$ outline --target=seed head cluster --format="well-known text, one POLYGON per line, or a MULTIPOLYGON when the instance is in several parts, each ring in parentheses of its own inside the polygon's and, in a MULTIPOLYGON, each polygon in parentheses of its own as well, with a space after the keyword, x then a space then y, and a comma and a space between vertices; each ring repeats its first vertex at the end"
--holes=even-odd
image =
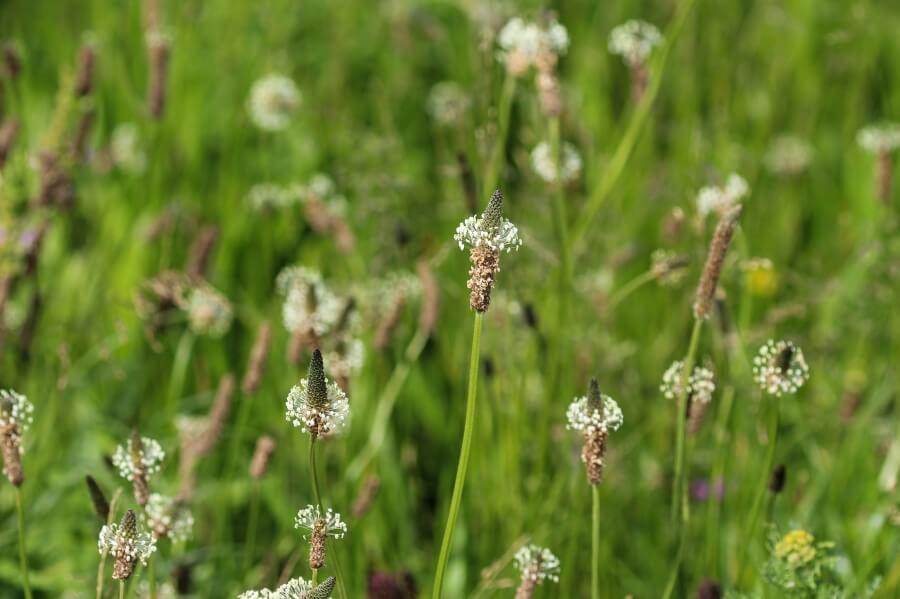
POLYGON ((489 204, 481 216, 469 216, 457 228, 454 238, 462 251, 466 245, 470 246, 470 260, 472 264, 469 272, 470 276, 467 285, 470 290, 470 306, 477 312, 482 313, 488 310, 492 290, 499 270, 500 253, 517 250, 521 245, 517 227, 503 216, 503 194, 497 189, 492 195, 489 204))
POLYGON ((663 37, 658 28, 652 24, 639 20, 630 20, 612 29, 610 33, 608 43, 609 52, 622 57, 623 61, 631 68, 645 64, 653 50, 663 43, 663 37))
POLYGON ((549 549, 533 544, 522 546, 515 554, 514 559, 516 568, 520 571, 521 579, 520 584, 515 595, 516 599, 529 599, 534 596, 537 586, 548 580, 558 583, 560 564, 559 560, 549 549))
POLYGON ((609 432, 617 430, 623 422, 623 414, 615 400, 608 396, 601 394, 597 380, 594 378, 590 380, 589 395, 574 399, 567 409, 567 428, 582 432, 583 442, 581 458, 585 465, 587 477, 590 484, 595 485, 601 483, 608 436, 609 432))
POLYGON ((349 417, 350 410, 349 401, 346 394, 337 384, 329 382, 325 375, 322 356, 319 350, 314 350, 307 376, 291 389, 286 400, 286 419, 296 427, 317 436, 332 434, 341 430, 349 417))
POLYGON ((33 406, 25 396, 13 390, 2 389, 0 393, 0 445, 2 449, 4 466, 3 473, 13 485, 20 486, 24 481, 24 471, 22 467, 21 458, 23 453, 22 438, 29 428, 33 419, 33 406))
POLYGON ((139 505, 145 505, 149 499, 149 478, 160 470, 161 464, 165 456, 165 452, 157 441, 134 434, 125 445, 119 445, 112 458, 113 464, 119 471, 120 475, 131 482, 134 487, 135 498, 139 505))
POLYGON ((155 539, 168 538, 174 542, 187 541, 191 536, 194 523, 194 518, 187 506, 182 502, 174 498, 155 493, 150 495, 145 510, 145 521, 146 525, 155 539))
POLYGON ((778 341, 770 340, 762 346, 753 360, 753 377, 763 390, 772 395, 778 396, 796 393, 805 383, 809 377, 809 369, 801 349, 790 341, 782 340, 778 341))
POLYGON ((106 525, 100 531, 98 542, 99 551, 101 555, 107 554, 112 556, 114 560, 112 577, 117 580, 124 580, 130 577, 138 560, 145 566, 148 559, 156 549, 155 541, 150 534, 139 530, 136 516, 133 510, 128 510, 118 525, 114 523, 106 525))

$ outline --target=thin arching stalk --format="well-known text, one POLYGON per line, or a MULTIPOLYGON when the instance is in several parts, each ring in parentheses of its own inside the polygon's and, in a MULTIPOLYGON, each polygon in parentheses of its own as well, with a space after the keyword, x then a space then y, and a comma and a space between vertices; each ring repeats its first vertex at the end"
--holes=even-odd
POLYGON ((740 561, 742 574, 738 580, 744 580, 746 575, 750 570, 747 553, 749 548, 754 544, 760 514, 770 475, 774 465, 777 436, 780 414, 780 401, 776 398, 772 398, 769 403, 768 432, 767 446, 763 472, 755 494, 747 527, 743 536, 744 540, 743 548, 741 552, 742 557, 740 561))
POLYGON ((452 538, 461 503, 467 468, 473 438, 479 366, 480 343, 483 313, 475 313, 469 369, 469 377, 463 438, 455 481, 435 575, 432 599, 439 599, 442 595, 444 577, 449 555, 452 538))
POLYGON ((18 543, 22 581, 23 588, 26 599, 32 599, 32 593, 29 580, 27 556, 25 542, 26 531, 21 488, 17 486, 15 495, 16 499, 18 534, 18 543))
POLYGON ((599 570, 600 534, 600 498, 599 485, 592 485, 592 553, 591 576, 591 595, 592 599, 599 599, 600 595, 599 570))
MULTIPOLYGON (((315 443, 317 439, 317 435, 311 434, 309 449, 309 458, 312 483, 315 501, 321 513, 324 513, 324 506, 318 477, 316 460, 315 443)), ((342 597, 348 598, 337 554, 332 543, 331 543, 331 559, 334 564, 335 576, 342 597)), ((312 577, 314 585, 317 580, 317 570, 313 570, 312 577)))

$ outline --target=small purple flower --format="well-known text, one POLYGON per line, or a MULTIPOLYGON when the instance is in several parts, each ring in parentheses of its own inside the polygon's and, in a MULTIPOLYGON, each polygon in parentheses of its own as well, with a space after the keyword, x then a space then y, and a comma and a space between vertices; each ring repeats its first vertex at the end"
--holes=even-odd
POLYGON ((721 501, 725 493, 725 483, 720 479, 713 484, 709 481, 705 479, 696 479, 691 484, 691 498, 698 502, 703 502, 708 500, 714 492, 716 501, 721 501))
POLYGON ((391 573, 387 572, 371 571, 368 576, 367 591, 367 595, 368 599, 414 599, 416 596, 416 586, 411 573, 407 572, 391 573))

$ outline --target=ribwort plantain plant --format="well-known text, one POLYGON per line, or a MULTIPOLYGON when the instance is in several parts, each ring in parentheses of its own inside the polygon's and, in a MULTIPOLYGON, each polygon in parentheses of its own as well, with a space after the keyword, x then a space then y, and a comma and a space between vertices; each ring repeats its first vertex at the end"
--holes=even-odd
POLYGON ((461 250, 468 246, 471 265, 467 286, 470 291, 470 307, 475 312, 470 357, 464 430, 454 486, 435 573, 432 597, 438 599, 442 596, 444 577, 449 555, 454 529, 460 508, 474 432, 474 426, 479 370, 481 333, 483 316, 490 306, 491 295, 500 267, 500 253, 517 250, 521 244, 517 227, 503 216, 503 195, 499 189, 494 191, 487 206, 481 216, 469 216, 458 226, 454 238, 461 250))

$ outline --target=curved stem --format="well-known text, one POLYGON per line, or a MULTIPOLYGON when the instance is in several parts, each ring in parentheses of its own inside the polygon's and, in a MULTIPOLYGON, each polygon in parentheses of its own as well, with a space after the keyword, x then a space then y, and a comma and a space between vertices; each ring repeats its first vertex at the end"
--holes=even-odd
MULTIPOLYGON (((687 411, 688 387, 689 378, 694 366, 703 320, 695 319, 689 343, 688 353, 684 361, 680 379, 680 391, 678 396, 676 420, 676 457, 672 495, 672 520, 674 521, 678 514, 685 511, 687 505, 681 505, 686 492, 685 475, 686 449, 686 420, 685 415, 687 411)), ((687 517, 682 513, 682 519, 686 521, 687 517)))
POLYGON ((507 73, 502 89, 498 109, 498 132, 488 164, 488 169, 484 180, 483 195, 487 196, 493 192, 499 178, 499 173, 502 168, 508 132, 512 101, 515 94, 516 78, 507 73))
POLYGON ((419 328, 409 344, 402 360, 397 363, 380 396, 372 423, 370 436, 363 450, 355 457, 346 470, 346 479, 353 480, 359 476, 377 454, 384 442, 390 417, 396 402, 413 364, 418 358, 427 343, 429 334, 426 330, 419 328))
POLYGON ((18 534, 18 543, 22 581, 25 598, 32 599, 32 593, 29 580, 27 555, 26 551, 25 538, 26 532, 22 496, 21 488, 17 486, 15 495, 16 499, 18 534))
POLYGON ((648 117, 659 90, 666 61, 694 5, 694 0, 684 0, 680 5, 670 27, 665 36, 666 42, 659 55, 652 73, 648 87, 632 116, 622 137, 609 163, 605 164, 600 179, 594 188, 596 190, 587 201, 573 237, 573 247, 576 252, 584 241, 593 221, 624 169, 632 151, 636 145, 642 128, 648 117))
POLYGON ((150 556, 147 571, 149 590, 149 599, 157 599, 156 582, 156 558, 155 554, 150 556))
POLYGON ((315 444, 317 437, 315 434, 311 434, 309 448, 309 460, 314 497, 316 504, 320 511, 324 511, 324 507, 322 503, 317 471, 316 460, 315 444))
POLYGON ((252 557, 254 548, 258 523, 259 509, 259 485, 258 481, 254 481, 251 491, 248 524, 241 571, 244 572, 249 564, 252 557))
MULTIPOLYGON (((743 573, 747 574, 750 570, 747 555, 748 548, 753 545, 761 509, 774 462, 780 413, 780 402, 777 397, 769 400, 768 435, 768 443, 764 463, 763 473, 755 495, 750 514, 749 523, 743 537, 745 541, 741 552, 742 558, 739 562, 742 566, 743 573)), ((740 576, 738 580, 743 580, 745 576, 740 576)))
POLYGON ((611 296, 607 303, 607 309, 612 310, 620 303, 638 289, 644 285, 652 281, 656 278, 655 274, 651 269, 638 275, 626 283, 611 296))
POLYGON ((461 502, 472 441, 474 434, 474 426, 479 366, 480 343, 482 324, 482 313, 475 313, 469 369, 469 376, 464 429, 462 443, 453 491, 436 570, 432 595, 432 599, 439 599, 442 595, 444 575, 449 557, 450 547, 461 502))
POLYGON ((680 572, 686 541, 690 516, 690 510, 687 494, 686 470, 687 454, 686 431, 686 417, 688 393, 688 382, 695 363, 703 319, 695 319, 689 343, 688 352, 682 368, 676 415, 676 458, 672 494, 672 518, 673 524, 677 524, 679 539, 678 551, 671 570, 669 580, 664 597, 669 597, 674 590, 680 572))
POLYGON ((591 595, 592 599, 599 599, 600 595, 599 574, 599 560, 600 530, 600 500, 599 485, 592 485, 592 538, 591 595))
MULTIPOLYGON (((321 513, 325 512, 317 471, 315 445, 317 435, 310 435, 309 456, 311 474, 314 496, 316 503, 321 513)), ((333 544, 330 544, 330 548, 331 558, 334 564, 336 581, 342 597, 347 598, 348 596, 345 588, 338 557, 333 544)), ((313 574, 314 580, 318 573, 314 569, 313 574)))

